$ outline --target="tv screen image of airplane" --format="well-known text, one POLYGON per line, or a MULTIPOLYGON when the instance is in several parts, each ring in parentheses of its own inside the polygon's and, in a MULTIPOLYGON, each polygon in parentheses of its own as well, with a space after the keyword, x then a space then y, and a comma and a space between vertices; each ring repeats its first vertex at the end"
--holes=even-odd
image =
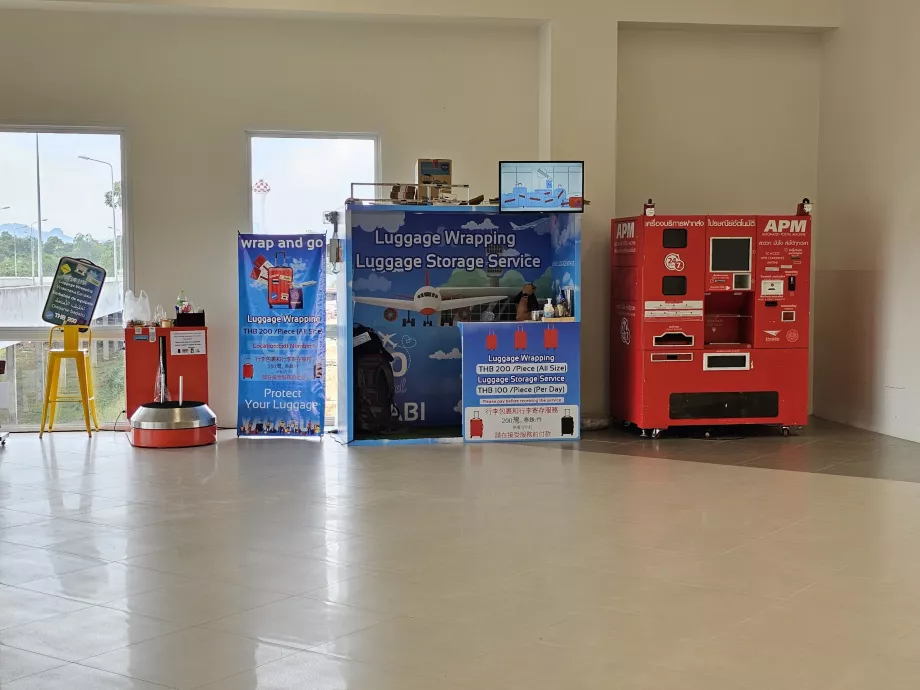
POLYGON ((500 167, 500 190, 501 210, 512 210, 516 212, 582 212, 583 206, 584 165, 580 162, 501 162, 500 167))

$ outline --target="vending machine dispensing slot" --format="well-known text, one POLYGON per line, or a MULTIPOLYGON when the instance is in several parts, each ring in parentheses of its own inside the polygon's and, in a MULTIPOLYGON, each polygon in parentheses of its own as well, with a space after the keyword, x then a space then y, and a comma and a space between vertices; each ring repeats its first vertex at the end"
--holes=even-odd
POLYGON ((693 353, 650 353, 650 361, 655 362, 689 362, 693 361, 693 353))
POLYGON ((738 290, 751 290, 751 277, 750 273, 736 273, 733 277, 733 289, 738 290))
POLYGON ((658 336, 654 336, 653 343, 654 347, 687 347, 692 348, 694 344, 694 337, 681 332, 669 332, 658 336))
POLYGON ((745 353, 737 354, 733 353, 729 354, 704 353, 703 358, 703 367, 704 371, 711 371, 715 370, 724 371, 745 371, 751 368, 750 353, 745 353))

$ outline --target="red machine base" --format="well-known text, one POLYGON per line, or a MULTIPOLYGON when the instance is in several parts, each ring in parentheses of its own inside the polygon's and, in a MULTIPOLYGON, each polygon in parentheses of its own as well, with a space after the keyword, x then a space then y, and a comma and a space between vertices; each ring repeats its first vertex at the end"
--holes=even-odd
MULTIPOLYGON (((652 360, 651 355, 640 350, 624 350, 633 361, 623 371, 624 376, 612 412, 615 417, 652 432, 653 438, 669 427, 686 426, 723 426, 768 425, 790 429, 808 424, 808 392, 802 381, 807 382, 808 350, 797 350, 762 350, 749 353, 758 366, 742 371, 704 370, 696 360, 697 353, 687 353, 685 360, 664 359, 652 360)), ((736 353, 726 353, 729 357, 742 355, 736 353)))
POLYGON ((706 429, 704 436, 710 439, 711 429, 715 427, 730 427, 734 428, 745 427, 772 427, 780 430, 783 436, 790 436, 793 430, 802 430, 806 424, 781 424, 773 420, 758 422, 745 419, 728 421, 714 420, 701 420, 683 421, 672 423, 667 426, 658 428, 644 428, 629 422, 623 422, 628 426, 633 426, 641 432, 643 437, 649 437, 653 439, 659 439, 668 429, 695 427, 706 429))
POLYGON ((177 448, 202 446, 214 444, 217 439, 217 426, 206 426, 186 429, 131 429, 128 433, 129 440, 133 446, 147 448, 177 448))

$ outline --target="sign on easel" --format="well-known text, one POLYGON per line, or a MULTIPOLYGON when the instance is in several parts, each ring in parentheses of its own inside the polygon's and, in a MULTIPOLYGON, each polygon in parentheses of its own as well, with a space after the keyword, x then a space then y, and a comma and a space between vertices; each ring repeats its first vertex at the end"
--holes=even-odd
POLYGON ((73 325, 84 326, 89 325, 92 320, 106 277, 105 269, 85 259, 66 257, 62 257, 58 264, 42 314, 42 318, 45 322, 57 325, 73 325))

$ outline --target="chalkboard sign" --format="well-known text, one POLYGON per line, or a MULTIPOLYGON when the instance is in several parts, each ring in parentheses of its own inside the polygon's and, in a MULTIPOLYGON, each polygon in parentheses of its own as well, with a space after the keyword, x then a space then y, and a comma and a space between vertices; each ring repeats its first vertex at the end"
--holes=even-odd
POLYGON ((105 269, 85 259, 64 257, 59 261, 43 312, 43 321, 56 325, 90 325, 106 276, 105 269))

